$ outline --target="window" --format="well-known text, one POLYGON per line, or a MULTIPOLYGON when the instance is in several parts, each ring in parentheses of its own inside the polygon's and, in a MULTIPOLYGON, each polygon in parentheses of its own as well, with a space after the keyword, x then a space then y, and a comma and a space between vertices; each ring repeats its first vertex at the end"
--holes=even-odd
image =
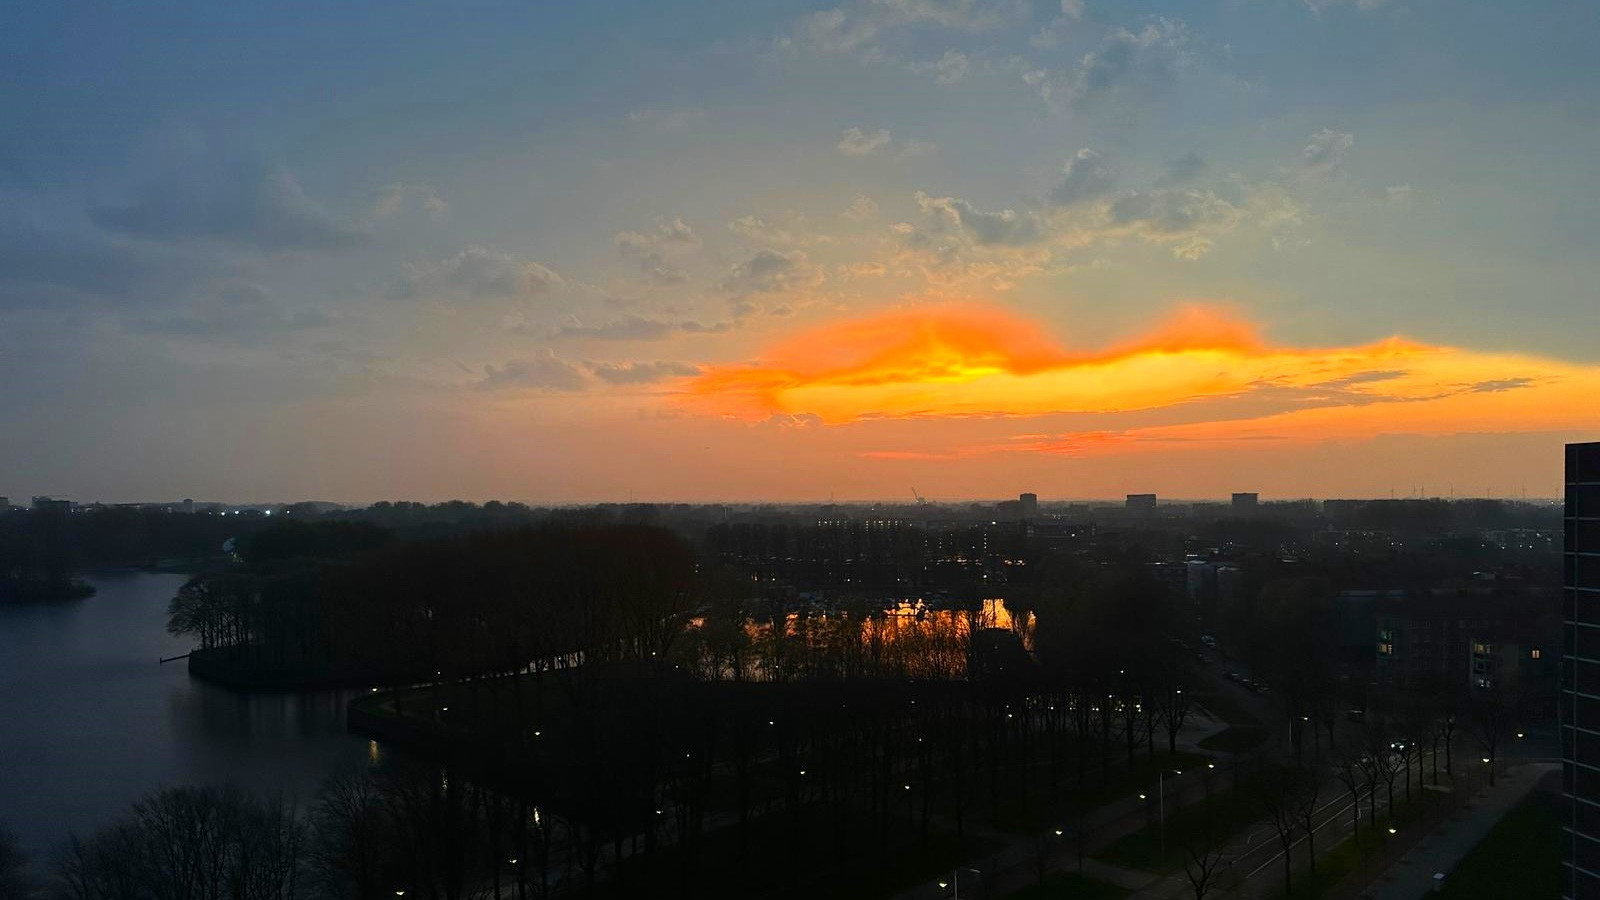
POLYGON ((1393 655, 1394 648, 1392 643, 1385 642, 1378 644, 1378 654, 1386 656, 1393 655))
POLYGON ((1542 658, 1542 649, 1532 649, 1530 652, 1530 659, 1534 660, 1538 660, 1542 658))

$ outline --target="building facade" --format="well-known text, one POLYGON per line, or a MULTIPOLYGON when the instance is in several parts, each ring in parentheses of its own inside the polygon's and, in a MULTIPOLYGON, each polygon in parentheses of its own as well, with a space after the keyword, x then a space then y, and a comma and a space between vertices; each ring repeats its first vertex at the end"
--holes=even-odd
POLYGON ((1567 445, 1565 462, 1563 652, 1561 715, 1565 786, 1570 802, 1569 838, 1564 849, 1565 897, 1576 900, 1600 897, 1600 442, 1567 445))

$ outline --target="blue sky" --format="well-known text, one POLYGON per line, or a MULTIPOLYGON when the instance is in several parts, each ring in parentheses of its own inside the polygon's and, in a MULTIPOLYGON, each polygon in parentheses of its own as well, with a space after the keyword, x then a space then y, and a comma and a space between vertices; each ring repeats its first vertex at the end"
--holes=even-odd
MULTIPOLYGON (((1398 334, 1431 345, 1599 365, 1594 159, 1600 147, 1600 71, 1591 62, 1600 22, 1586 3, 1233 0, 1179 3, 864 0, 844 3, 12 4, 0 11, 0 375, 0 415, 21 437, 0 444, 0 494, 58 493, 83 499, 503 496, 545 500, 899 495, 907 477, 948 484, 951 495, 1009 494, 1020 478, 1061 495, 1117 494, 1148 467, 1112 460, 886 461, 864 429, 833 425, 813 433, 688 414, 671 399, 697 371, 760 360, 790 336, 840 320, 960 301, 1022 315, 1068 348, 1116 346, 1186 303, 1224 307, 1287 347, 1357 346, 1398 334), (796 453, 807 463, 775 476, 796 453)), ((1581 417, 1538 427, 1461 422, 1459 432, 1339 438, 1352 463, 1322 481, 1295 482, 1313 449, 1238 462, 1285 493, 1384 493, 1412 475, 1359 476, 1376 441, 1422 441, 1419 470, 1448 459, 1487 491, 1554 490, 1556 454, 1508 476, 1505 459, 1596 426, 1581 417)), ((1168 453, 1162 490, 1199 496, 1238 480, 1232 464, 1168 453)), ((953 425, 904 423, 903 443, 948 443, 953 425)))

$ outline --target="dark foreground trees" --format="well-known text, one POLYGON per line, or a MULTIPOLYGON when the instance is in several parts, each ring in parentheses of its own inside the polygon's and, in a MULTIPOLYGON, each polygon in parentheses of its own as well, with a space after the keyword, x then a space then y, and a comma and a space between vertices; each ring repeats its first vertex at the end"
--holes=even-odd
POLYGON ((259 798, 231 788, 186 788, 161 791, 138 800, 123 818, 85 838, 71 837, 58 860, 57 895, 68 900, 290 900, 303 896, 305 826, 294 807, 279 798, 259 798))
POLYGON ((663 529, 641 526, 529 527, 402 542, 348 523, 321 523, 263 532, 246 545, 242 564, 193 578, 171 602, 169 631, 194 638, 200 647, 252 680, 269 682, 273 675, 305 679, 410 681, 440 673, 448 677, 503 674, 581 654, 585 662, 646 658, 663 653, 680 631, 695 575, 694 556, 681 539, 663 529))
POLYGON ((277 797, 256 795, 226 786, 170 789, 146 795, 114 822, 85 837, 71 836, 58 854, 47 895, 56 900, 390 900, 457 900, 477 896, 529 896, 547 896, 543 891, 530 892, 511 872, 537 873, 538 854, 527 854, 511 818, 519 811, 498 794, 428 766, 406 765, 387 771, 332 778, 307 810, 277 797))
POLYGON ((28 895, 30 887, 27 858, 19 847, 15 834, 0 824, 0 900, 19 900, 28 895))

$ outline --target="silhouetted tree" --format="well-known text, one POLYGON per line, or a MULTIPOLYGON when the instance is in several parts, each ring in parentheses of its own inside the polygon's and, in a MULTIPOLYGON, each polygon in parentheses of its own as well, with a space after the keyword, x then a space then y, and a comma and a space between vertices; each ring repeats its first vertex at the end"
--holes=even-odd
POLYGON ((23 900, 31 894, 32 885, 28 869, 28 859, 21 849, 15 834, 0 824, 0 900, 23 900))

